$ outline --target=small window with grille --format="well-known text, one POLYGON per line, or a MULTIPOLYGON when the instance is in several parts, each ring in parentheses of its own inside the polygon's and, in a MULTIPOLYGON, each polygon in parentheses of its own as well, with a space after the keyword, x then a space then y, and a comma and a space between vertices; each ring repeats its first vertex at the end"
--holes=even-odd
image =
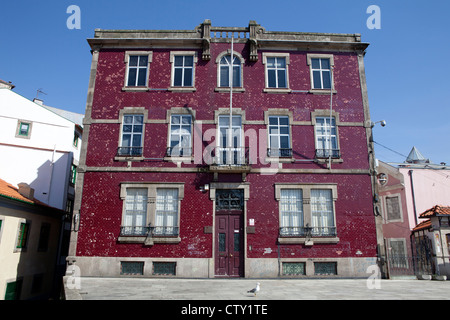
POLYGON ((175 276, 176 274, 176 262, 153 262, 153 275, 171 275, 175 276))
POLYGON ((143 275, 144 271, 144 262, 132 262, 126 261, 128 262, 122 261, 121 264, 121 275, 143 275))

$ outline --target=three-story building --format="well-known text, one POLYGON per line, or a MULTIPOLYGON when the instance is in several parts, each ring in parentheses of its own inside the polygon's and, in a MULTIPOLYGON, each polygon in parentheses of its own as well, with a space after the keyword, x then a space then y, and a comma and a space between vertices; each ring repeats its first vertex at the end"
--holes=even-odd
POLYGON ((367 277, 366 268, 377 263, 377 239, 373 200, 373 148, 370 141, 371 127, 363 58, 368 44, 361 42, 360 34, 334 34, 267 31, 252 20, 247 27, 213 27, 208 19, 193 30, 96 30, 94 39, 88 39, 93 55, 85 119, 81 158, 78 170, 77 193, 69 263, 77 266, 82 276, 116 276, 243 277, 314 276, 367 277))

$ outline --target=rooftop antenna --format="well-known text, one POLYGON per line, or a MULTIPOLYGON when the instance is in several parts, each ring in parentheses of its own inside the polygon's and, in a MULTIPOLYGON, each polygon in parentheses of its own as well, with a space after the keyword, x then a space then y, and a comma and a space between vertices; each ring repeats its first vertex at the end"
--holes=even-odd
POLYGON ((36 99, 38 99, 39 92, 40 93, 46 95, 48 95, 46 93, 42 91, 42 88, 41 88, 37 90, 36 99))

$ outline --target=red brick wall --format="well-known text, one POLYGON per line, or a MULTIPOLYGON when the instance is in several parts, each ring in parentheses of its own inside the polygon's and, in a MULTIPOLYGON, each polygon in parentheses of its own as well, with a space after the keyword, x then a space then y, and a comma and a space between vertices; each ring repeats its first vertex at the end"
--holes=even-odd
MULTIPOLYGON (((81 212, 81 224, 78 237, 77 254, 88 256, 198 257, 207 258, 212 255, 212 235, 203 233, 203 226, 212 226, 213 203, 209 198, 209 194, 200 192, 198 186, 212 181, 212 174, 97 172, 86 172, 84 182, 81 212), (178 244, 156 244, 152 247, 145 247, 141 244, 119 244, 117 240, 120 229, 122 213, 122 202, 119 196, 120 183, 126 181, 185 182, 185 197, 181 204, 181 224, 180 234, 182 241, 178 244)), ((302 245, 282 245, 284 252, 291 257, 343 257, 354 256, 359 249, 363 256, 375 256, 376 242, 370 179, 369 175, 303 174, 287 174, 267 175, 249 174, 246 179, 250 184, 247 219, 255 219, 255 234, 248 234, 249 257, 277 257, 278 217, 278 202, 274 199, 274 182, 323 183, 338 183, 338 199, 336 203, 336 221, 339 240, 339 244, 323 244, 306 247, 302 245), (272 248, 272 254, 264 254, 264 248, 272 248)), ((217 84, 216 56, 230 47, 225 44, 211 44, 211 61, 203 61, 198 50, 198 62, 195 67, 195 82, 196 92, 169 92, 165 91, 127 92, 122 91, 126 69, 124 61, 125 52, 118 50, 105 50, 100 52, 99 57, 91 119, 119 120, 119 110, 125 107, 145 107, 148 111, 149 119, 166 120, 166 110, 175 107, 189 107, 196 111, 196 120, 214 120, 214 110, 229 107, 229 93, 220 93, 213 91, 217 84)), ((245 92, 233 94, 233 107, 245 110, 246 120, 264 120, 264 111, 270 108, 286 108, 293 112, 293 121, 311 121, 311 111, 329 108, 329 95, 317 95, 304 93, 276 94, 263 93, 264 85, 264 69, 261 52, 257 62, 249 62, 248 57, 248 46, 235 43, 234 50, 240 52, 245 59, 243 81, 245 92)), ((334 81, 337 92, 333 97, 333 110, 339 113, 341 122, 364 122, 364 117, 357 58, 355 53, 334 53, 334 81)), ((86 166, 91 167, 127 167, 127 162, 114 161, 120 137, 120 123, 94 123, 90 126, 86 166)), ((339 140, 343 163, 332 164, 334 169, 369 169, 365 128, 358 126, 339 126, 339 140)), ((144 157, 164 157, 167 145, 168 125, 164 123, 146 123, 144 157)), ((170 51, 154 49, 148 84, 152 88, 166 88, 170 87, 171 67, 169 61, 170 51)), ((289 77, 290 88, 294 90, 310 90, 310 75, 305 52, 290 52, 289 77)), ((293 150, 296 158, 314 159, 314 126, 292 126, 293 150)), ((323 169, 327 166, 310 162, 284 163, 282 168, 293 169, 323 169)), ((133 163, 133 167, 176 167, 174 163, 159 161, 133 163)), ((267 129, 264 125, 244 125, 244 129, 267 129)), ((203 131, 209 128, 215 128, 215 125, 203 125, 203 131)), ((241 178, 240 174, 230 178, 238 182, 241 178)), ((183 164, 182 167, 196 167, 198 164, 183 164)), ((219 174, 221 181, 228 178, 219 174)), ((261 167, 260 161, 252 167, 261 167)))

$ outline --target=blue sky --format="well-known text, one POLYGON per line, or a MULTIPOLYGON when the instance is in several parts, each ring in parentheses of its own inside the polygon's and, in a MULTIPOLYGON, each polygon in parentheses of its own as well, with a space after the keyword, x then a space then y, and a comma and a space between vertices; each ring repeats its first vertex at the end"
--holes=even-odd
POLYGON ((36 97, 37 90, 42 89, 46 94, 39 95, 47 105, 84 114, 90 69, 91 55, 86 39, 93 37, 95 28, 112 29, 179 29, 192 30, 205 19, 211 19, 214 26, 247 26, 250 20, 255 20, 269 31, 327 32, 340 33, 362 33, 362 41, 370 43, 365 59, 371 116, 373 121, 387 120, 387 127, 375 126, 374 131, 377 158, 389 162, 402 162, 414 145, 435 163, 445 162, 450 164, 450 64, 446 59, 450 51, 449 31, 450 1, 440 0, 417 1, 389 0, 315 0, 280 0, 276 1, 260 0, 223 1, 211 0, 174 0, 156 1, 130 0, 125 2, 116 0, 64 0, 52 1, 17 0, 3 1, 0 11, 2 26, 0 58, 0 79, 13 82, 17 87, 13 90, 29 99, 36 97), (366 22, 370 15, 365 12, 370 5, 378 5, 381 11, 381 29, 368 30, 366 22), (77 5, 81 10, 81 29, 67 29, 66 22, 71 15, 65 12, 70 5, 77 5))

